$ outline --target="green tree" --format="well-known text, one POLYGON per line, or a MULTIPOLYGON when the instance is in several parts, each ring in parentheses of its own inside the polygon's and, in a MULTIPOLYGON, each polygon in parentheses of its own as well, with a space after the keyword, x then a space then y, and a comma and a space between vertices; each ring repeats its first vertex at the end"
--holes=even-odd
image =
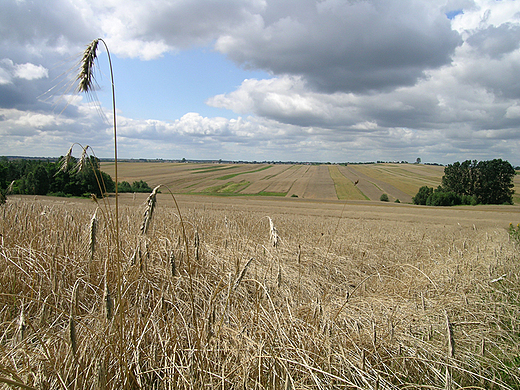
POLYGON ((412 199, 415 205, 426 205, 428 197, 433 193, 433 188, 426 186, 424 186, 420 188, 418 192, 412 199))
POLYGON ((119 192, 124 193, 132 192, 132 188, 129 182, 125 181, 123 181, 119 183, 118 188, 119 192))
POLYGON ((433 206, 453 206, 461 204, 461 196, 451 191, 449 192, 444 191, 440 188, 436 190, 427 198, 426 205, 433 206))
POLYGON ((134 181, 132 184, 132 191, 137 192, 148 192, 152 191, 152 190, 147 183, 142 180, 138 181, 134 181))
POLYGON ((449 165, 445 168, 442 180, 442 190, 445 192, 452 192, 462 197, 465 203, 469 203, 496 204, 513 203, 512 196, 514 192, 514 188, 513 179, 515 175, 515 170, 509 162, 498 159, 478 162, 466 160, 462 164, 458 162, 449 165))
POLYGON ((512 196, 514 193, 513 186, 514 188, 513 180, 516 173, 513 167, 509 162, 498 159, 487 161, 482 161, 477 164, 478 177, 475 183, 473 196, 475 195, 479 203, 486 204, 513 204, 512 196))
POLYGON ((442 179, 442 187, 447 192, 453 192, 460 195, 473 195, 475 182, 478 175, 478 171, 477 167, 478 163, 476 160, 473 161, 467 160, 462 163, 457 162, 446 166, 444 170, 444 175, 442 179))
POLYGON ((38 195, 46 195, 49 190, 50 186, 50 182, 47 170, 43 164, 38 164, 34 170, 33 177, 33 194, 38 195))

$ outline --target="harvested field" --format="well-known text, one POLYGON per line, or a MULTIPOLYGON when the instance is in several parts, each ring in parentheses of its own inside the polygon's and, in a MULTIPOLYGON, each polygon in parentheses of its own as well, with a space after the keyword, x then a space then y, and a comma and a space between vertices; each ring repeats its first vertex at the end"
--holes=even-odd
MULTIPOLYGON (((351 180, 358 181, 357 187, 369 200, 379 200, 382 194, 385 193, 389 196, 389 201, 394 201, 398 198, 401 202, 412 203, 412 198, 413 197, 390 184, 387 182, 376 178, 373 176, 380 176, 377 171, 375 175, 372 170, 356 169, 351 166, 343 167, 338 167, 342 173, 351 180), (364 171, 368 171, 372 173, 372 177, 362 172, 364 171)), ((392 182, 395 179, 391 178, 392 182)))
POLYGON ((344 175, 345 170, 340 169, 347 167, 329 166, 329 171, 330 175, 334 182, 336 192, 338 199, 349 200, 364 200, 371 199, 361 192, 358 187, 356 187, 359 182, 348 178, 348 173, 344 175))
POLYGON ((438 208, 381 202, 249 197, 175 196, 179 209, 165 191, 158 196, 147 234, 140 233, 147 194, 125 194, 120 197, 121 253, 116 252, 109 208, 88 200, 12 195, 2 209, 0 252, 0 336, 2 343, 0 389, 15 387, 30 389, 119 389, 123 388, 228 389, 259 388, 327 389, 490 388, 514 390, 520 386, 519 362, 520 294, 520 248, 507 236, 508 223, 520 223, 520 209, 516 206, 489 206, 438 208), (277 245, 273 246, 271 226, 276 229, 277 245))
POLYGON ((306 199, 324 199, 322 200, 338 199, 334 186, 334 182, 331 177, 327 166, 323 165, 317 166, 312 166, 310 170, 312 174, 306 187, 306 189, 302 197, 306 199))
MULTIPOLYGON (((398 200, 403 203, 410 203, 420 187, 425 185, 435 188, 441 183, 444 167, 415 164, 388 164, 330 165, 268 164, 208 164, 180 163, 124 162, 119 165, 120 181, 133 181, 144 180, 152 187, 161 184, 166 185, 175 193, 238 196, 265 196, 274 195, 295 198, 333 200, 331 199, 354 200, 367 199, 378 202, 383 193, 387 194, 391 202, 398 200)), ((516 192, 515 197, 516 203, 520 203, 520 175, 514 178, 516 192)), ((102 169, 113 176, 113 163, 102 163, 102 169)))
MULTIPOLYGON (((281 175, 292 167, 291 165, 273 165, 270 169, 263 171, 244 175, 243 179, 251 182, 251 185, 242 191, 240 192, 243 194, 258 194, 263 192, 270 191, 268 189, 272 184, 277 182, 280 175, 281 175)), ((280 192, 285 192, 283 191, 277 191, 280 192)))
POLYGON ((370 181, 380 188, 390 196, 397 198, 400 196, 407 202, 411 201, 411 197, 415 195, 420 187, 425 186, 436 188, 441 182, 444 168, 435 166, 422 166, 417 169, 417 166, 406 164, 372 164, 368 165, 349 165, 349 167, 360 174, 363 174, 370 181), (405 199, 403 194, 408 194, 405 199))

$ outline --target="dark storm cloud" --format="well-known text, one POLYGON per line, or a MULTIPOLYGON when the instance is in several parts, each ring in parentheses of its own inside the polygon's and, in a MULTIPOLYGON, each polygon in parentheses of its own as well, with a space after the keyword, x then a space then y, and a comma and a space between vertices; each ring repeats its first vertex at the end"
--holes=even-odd
POLYGON ((265 14, 259 14, 256 25, 222 37, 217 42, 216 47, 235 61, 247 67, 263 69, 276 74, 290 74, 303 76, 311 86, 325 92, 361 92, 383 90, 405 85, 412 85, 423 75, 425 70, 436 68, 450 63, 455 48, 462 43, 459 34, 451 29, 450 21, 440 9, 426 2, 402 1, 367 1, 345 2, 326 0, 321 2, 304 1, 296 7, 290 6, 292 2, 282 2, 283 6, 274 1, 268 2, 265 14))
POLYGON ((82 42, 92 29, 77 5, 65 0, 53 0, 47 1, 29 0, 13 1, 7 0, 2 3, 2 11, 0 15, 0 34, 3 42, 8 41, 12 46, 21 45, 27 49, 34 45, 35 55, 42 54, 37 52, 38 48, 43 51, 46 47, 57 48, 69 42, 82 42))

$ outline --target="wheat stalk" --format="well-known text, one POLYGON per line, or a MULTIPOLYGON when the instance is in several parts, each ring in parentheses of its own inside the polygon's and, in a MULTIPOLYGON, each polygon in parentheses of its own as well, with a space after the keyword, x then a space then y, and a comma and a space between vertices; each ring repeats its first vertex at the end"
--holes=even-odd
POLYGON ((95 212, 91 219, 89 233, 90 233, 89 237, 90 237, 89 243, 90 255, 90 259, 92 262, 94 255, 96 242, 97 222, 97 213, 98 209, 96 208, 95 212))
POLYGON ((270 240, 273 246, 273 247, 277 247, 278 243, 279 236, 278 235, 277 230, 273 223, 272 219, 269 217, 268 217, 270 225, 270 240))
POLYGON ((113 316, 114 304, 107 284, 105 280, 104 296, 105 306, 105 313, 107 321, 111 320, 113 316))
POLYGON ((27 326, 25 319, 24 305, 22 303, 21 311, 18 320, 18 326, 17 330, 18 338, 19 341, 23 341, 25 334, 25 333, 27 326))
POLYGON ((117 146, 117 130, 116 109, 115 88, 112 64, 110 53, 107 45, 104 40, 99 38, 92 41, 87 47, 80 62, 80 68, 76 80, 78 83, 77 92, 82 93, 90 93, 94 92, 95 86, 95 78, 94 69, 98 46, 100 42, 103 43, 107 53, 109 63, 112 92, 113 128, 114 138, 114 157, 115 179, 115 214, 116 236, 117 261, 118 293, 120 297, 122 293, 121 252, 119 234, 119 207, 118 184, 118 169, 117 146))
POLYGON ((157 192, 160 187, 160 185, 154 188, 148 197, 146 201, 146 206, 145 210, 142 224, 140 230, 143 235, 147 234, 153 215, 155 209, 157 192))
POLYGON ((248 268, 251 263, 253 259, 254 258, 249 258, 251 259, 247 262, 239 276, 235 282, 233 287, 233 291, 236 290, 236 289, 242 280, 246 273, 248 268))

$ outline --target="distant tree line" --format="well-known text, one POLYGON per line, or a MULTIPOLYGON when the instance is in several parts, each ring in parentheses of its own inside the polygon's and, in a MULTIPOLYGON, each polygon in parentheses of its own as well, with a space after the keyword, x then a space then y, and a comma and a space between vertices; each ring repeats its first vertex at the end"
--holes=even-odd
POLYGON ((435 189, 425 186, 421 187, 412 201, 416 204, 439 206, 489 204, 513 204, 514 185, 513 180, 516 173, 513 167, 509 162, 497 159, 487 161, 467 160, 462 163, 456 162, 445 167, 441 186, 435 189))
MULTIPOLYGON (((85 161, 82 169, 78 169, 78 160, 72 157, 68 163, 66 169, 62 169, 62 162, 54 162, 46 160, 38 160, 20 159, 10 160, 5 157, 0 157, 0 197, 4 199, 8 192, 14 194, 39 195, 68 196, 80 197, 94 194, 98 196, 115 191, 115 184, 110 175, 101 171, 99 159, 91 156, 85 161)), ((127 182, 120 183, 118 188, 119 192, 146 192, 151 190, 147 183, 141 180, 135 182, 131 185, 127 182)))

